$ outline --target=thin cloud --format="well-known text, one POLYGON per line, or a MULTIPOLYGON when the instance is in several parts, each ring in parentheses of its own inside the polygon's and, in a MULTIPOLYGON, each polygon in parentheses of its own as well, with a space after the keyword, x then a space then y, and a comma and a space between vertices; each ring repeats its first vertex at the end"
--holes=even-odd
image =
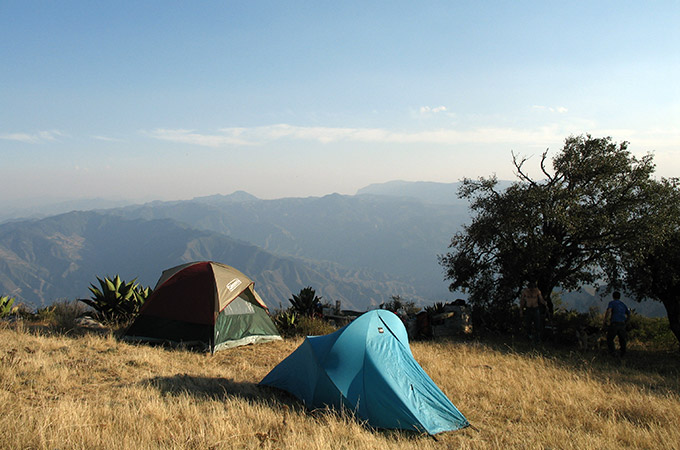
POLYGON ((534 105, 533 104, 532 109, 540 111, 545 111, 547 112, 563 114, 568 112, 568 108, 567 108, 563 106, 554 107, 539 105, 534 105))
POLYGON ((586 121, 573 120, 567 123, 551 123, 544 126, 526 129, 506 127, 480 127, 469 129, 442 128, 414 132, 398 131, 381 128, 321 127, 308 127, 283 124, 255 127, 238 127, 224 128, 212 133, 201 133, 195 130, 177 129, 157 129, 144 134, 155 139, 186 144, 218 148, 237 146, 257 146, 285 140, 315 142, 322 144, 344 143, 448 145, 475 144, 488 144, 534 146, 542 147, 563 141, 566 136, 582 133, 586 130, 594 135, 608 135, 642 144, 654 143, 658 146, 677 141, 678 132, 664 133, 657 131, 644 132, 632 130, 607 130, 598 128, 597 124, 586 121))
POLYGON ((0 139, 20 142, 32 144, 39 144, 41 143, 58 141, 60 137, 66 136, 61 132, 57 130, 51 130, 49 131, 40 131, 32 134, 28 133, 12 133, 0 134, 0 139))
POLYGON ((564 139, 564 131, 556 125, 544 127, 533 130, 526 130, 507 128, 480 128, 469 130, 439 129, 416 132, 401 132, 378 128, 344 128, 322 127, 304 127, 285 124, 247 128, 239 127, 219 129, 218 133, 202 134, 194 130, 178 129, 158 129, 144 133, 149 137, 172 142, 211 147, 221 147, 245 145, 254 146, 282 140, 314 141, 323 144, 342 142, 357 142, 383 144, 442 144, 446 145, 472 143, 480 144, 497 143, 514 143, 531 144, 564 139))
POLYGON ((239 132, 235 131, 231 133, 217 134, 203 134, 197 133, 193 130, 179 129, 156 129, 148 132, 143 132, 143 134, 155 139, 179 143, 211 147, 220 147, 238 145, 257 145, 255 143, 239 138, 239 132))
POLYGON ((432 107, 428 106, 424 106, 420 107, 420 111, 419 109, 421 115, 428 115, 441 113, 447 111, 447 107, 442 105, 443 106, 432 107))
POLYGON ((121 139, 98 135, 94 135, 90 138, 97 140, 107 142, 125 142, 125 141, 121 139))

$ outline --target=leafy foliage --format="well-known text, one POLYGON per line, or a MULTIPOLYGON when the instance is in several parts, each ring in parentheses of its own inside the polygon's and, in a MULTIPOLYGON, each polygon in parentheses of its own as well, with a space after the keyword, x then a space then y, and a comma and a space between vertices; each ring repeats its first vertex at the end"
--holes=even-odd
POLYGON ((425 309, 427 313, 431 316, 438 314, 444 313, 445 311, 445 306, 443 302, 436 302, 432 305, 426 306, 425 309))
POLYGON ((629 325, 630 329, 629 334, 630 339, 642 344, 645 348, 653 350, 670 350, 674 347, 677 347, 677 340, 669 327, 669 322, 667 318, 652 318, 646 317, 633 313, 630 318, 629 325))
POLYGON ((301 289, 298 295, 294 294, 292 299, 289 299, 292 306, 292 310, 300 316, 313 317, 321 308, 321 297, 316 296, 315 290, 311 286, 301 289))
POLYGON ((404 300, 398 295, 393 295, 391 300, 381 305, 381 308, 388 310, 397 314, 403 314, 409 316, 416 314, 422 309, 416 305, 414 301, 408 301, 404 300))
POLYGON ((0 318, 5 317, 11 314, 18 309, 16 306, 13 306, 15 299, 11 297, 7 296, 0 296, 0 318))
POLYGON ((503 191, 496 190, 497 180, 495 176, 477 181, 465 179, 459 193, 460 197, 469 199, 474 220, 452 238, 449 253, 440 257, 440 264, 446 269, 446 277, 451 280, 450 289, 469 290, 469 301, 479 306, 493 306, 501 311, 509 311, 525 282, 536 281, 552 312, 551 294, 556 287, 572 290, 604 278, 615 280, 621 268, 622 250, 632 242, 639 244, 656 229, 659 217, 650 213, 660 197, 654 194, 659 184, 651 176, 654 170, 651 154, 638 159, 628 152, 626 141, 617 145, 608 138, 597 139, 588 135, 566 138, 564 148, 552 160, 552 170, 548 169, 547 151, 543 153, 540 164, 543 180, 535 180, 524 173, 526 160, 513 155, 513 162, 519 180, 503 191))
POLYGON ((280 334, 285 337, 316 335, 322 335, 329 334, 337 329, 333 325, 321 318, 304 316, 297 313, 291 308, 287 310, 278 312, 272 319, 280 334))
POLYGON ((656 203, 666 207, 653 212, 666 219, 654 234, 653 239, 635 247, 629 246, 628 250, 623 259, 623 264, 625 268, 625 283, 629 291, 636 295, 638 299, 648 297, 662 302, 666 309, 669 321, 669 325, 680 344, 680 188, 677 180, 666 180, 659 186, 658 195, 664 200, 656 203))
POLYGON ((143 288, 136 282, 136 278, 129 282, 122 281, 117 274, 113 279, 107 277, 104 279, 97 277, 100 287, 91 284, 89 289, 93 295, 90 299, 79 300, 95 309, 100 320, 107 322, 118 323, 124 322, 132 319, 139 310, 151 292, 150 287, 143 288))
POLYGON ((285 311, 281 311, 272 317, 272 319, 280 334, 286 336, 291 336, 295 334, 295 330, 298 323, 299 322, 297 313, 289 309, 285 311))

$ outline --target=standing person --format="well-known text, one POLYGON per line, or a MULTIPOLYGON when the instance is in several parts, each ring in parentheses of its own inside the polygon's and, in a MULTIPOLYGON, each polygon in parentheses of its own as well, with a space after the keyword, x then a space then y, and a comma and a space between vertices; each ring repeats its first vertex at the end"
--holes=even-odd
POLYGON ((547 306, 547 303, 543 297, 541 291, 537 286, 536 282, 530 282, 527 287, 522 290, 520 298, 520 318, 524 318, 524 314, 526 311, 526 325, 529 335, 530 340, 533 342, 540 342, 542 337, 542 324, 540 306, 547 306))
POLYGON ((621 293, 616 291, 612 293, 613 300, 609 302, 604 318, 603 326, 607 331, 607 344, 610 355, 615 355, 615 349, 614 338, 618 336, 620 351, 620 355, 624 356, 626 352, 626 342, 627 338, 626 331, 626 323, 630 316, 630 311, 624 303, 620 299, 621 293))

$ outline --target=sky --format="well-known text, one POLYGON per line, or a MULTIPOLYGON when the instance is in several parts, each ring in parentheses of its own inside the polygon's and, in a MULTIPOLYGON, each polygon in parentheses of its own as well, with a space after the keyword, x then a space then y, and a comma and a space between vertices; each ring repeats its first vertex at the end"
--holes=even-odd
POLYGON ((501 179, 514 179, 512 153, 528 157, 528 173, 539 177, 538 162, 543 151, 558 152, 567 136, 585 134, 630 142, 631 153, 641 156, 652 151, 659 176, 680 177, 680 1, 629 2, 625 1, 322 1, 67 1, 0 0, 0 201, 0 207, 68 199, 100 198, 135 201, 176 200, 243 190, 261 198, 322 196, 331 193, 352 194, 368 184, 393 180, 451 182, 495 174, 501 179))

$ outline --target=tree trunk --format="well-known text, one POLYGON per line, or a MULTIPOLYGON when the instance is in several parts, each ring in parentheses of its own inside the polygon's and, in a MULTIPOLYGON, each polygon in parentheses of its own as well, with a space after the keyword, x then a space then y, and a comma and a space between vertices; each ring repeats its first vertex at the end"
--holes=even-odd
POLYGON ((680 347, 680 297, 676 296, 672 298, 663 299, 663 303, 666 309, 669 322, 671 330, 675 336, 678 341, 680 347))
POLYGON ((543 297, 547 304, 547 312, 551 317, 554 311, 554 307, 551 296, 554 286, 545 284, 539 282, 538 285, 540 291, 543 297))

